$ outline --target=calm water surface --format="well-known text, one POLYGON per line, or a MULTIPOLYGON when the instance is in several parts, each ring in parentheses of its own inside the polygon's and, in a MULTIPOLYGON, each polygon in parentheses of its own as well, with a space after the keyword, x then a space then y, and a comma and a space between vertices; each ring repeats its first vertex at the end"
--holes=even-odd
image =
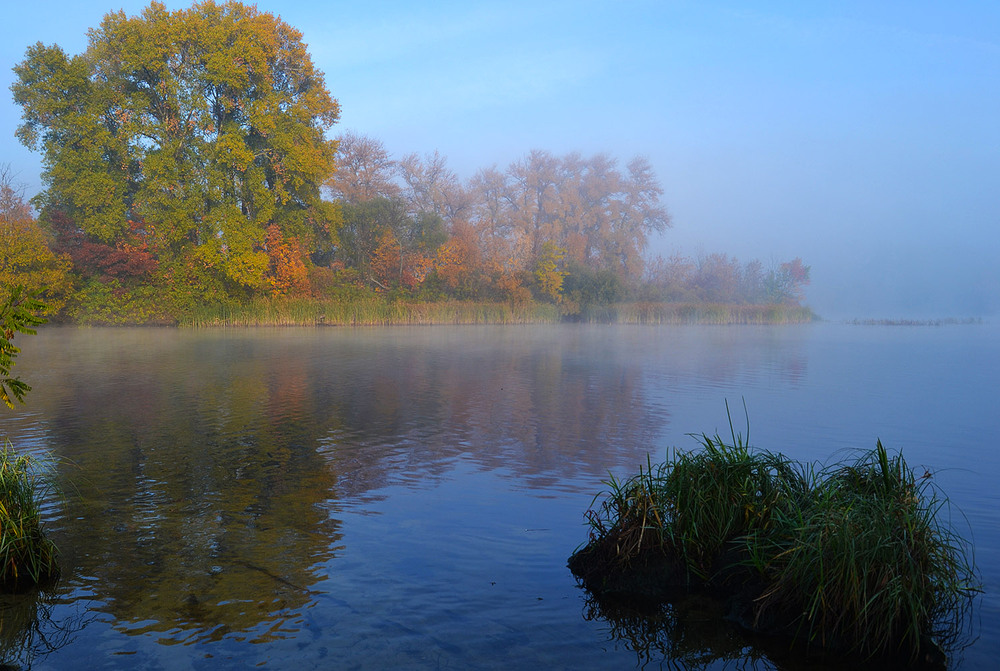
POLYGON ((582 517, 609 472, 623 477, 673 447, 697 447, 689 433, 729 433, 725 404, 749 410, 751 443, 803 460, 830 461, 881 440, 889 449, 902 449, 911 467, 928 469, 962 512, 954 521, 973 539, 986 593, 976 603, 967 647, 953 655, 952 668, 993 668, 1000 655, 1000 477, 998 392, 1000 329, 992 326, 879 327, 822 324, 790 327, 547 327, 240 330, 44 329, 22 340, 16 372, 34 387, 26 406, 0 415, 0 430, 21 450, 52 455, 64 496, 47 498, 45 514, 50 535, 61 549, 64 576, 52 595, 0 599, 0 649, 8 662, 37 669, 394 668, 804 668, 805 663, 743 637, 699 599, 675 604, 656 617, 611 617, 594 609, 565 566, 567 556, 587 537, 582 517))

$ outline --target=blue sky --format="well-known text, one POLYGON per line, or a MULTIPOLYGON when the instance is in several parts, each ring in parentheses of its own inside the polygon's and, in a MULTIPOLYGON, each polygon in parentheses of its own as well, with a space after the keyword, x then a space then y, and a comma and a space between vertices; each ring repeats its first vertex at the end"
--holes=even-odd
MULTIPOLYGON (((314 59, 343 110, 338 130, 350 129, 380 138, 394 155, 440 151, 461 178, 492 164, 503 166, 534 149, 649 157, 662 183, 675 226, 651 245, 653 253, 698 255, 719 252, 771 262, 799 256, 813 269, 807 300, 825 318, 988 316, 1000 311, 1000 2, 677 2, 663 1, 345 2, 269 1, 257 3, 302 31, 314 59)), ((12 67, 33 42, 57 43, 72 54, 86 49, 86 32, 110 9, 138 13, 148 2, 55 1, 6 9, 8 32, 1 44, 3 88, 10 86, 12 67)), ((40 161, 13 138, 20 114, 8 95, 0 105, 0 162, 9 162, 32 191, 39 188, 40 161)), ((170 9, 191 4, 170 1, 170 9)))

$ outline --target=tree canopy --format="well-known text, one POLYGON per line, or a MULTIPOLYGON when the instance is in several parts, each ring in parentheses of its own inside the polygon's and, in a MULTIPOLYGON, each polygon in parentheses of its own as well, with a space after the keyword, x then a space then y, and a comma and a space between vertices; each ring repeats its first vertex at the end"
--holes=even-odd
POLYGON ((24 109, 17 136, 27 147, 43 151, 45 191, 37 199, 44 215, 59 211, 92 242, 116 247, 150 248, 169 265, 195 267, 229 286, 253 291, 269 287, 267 273, 274 265, 266 249, 269 240, 283 245, 289 238, 311 245, 336 235, 336 210, 320 199, 320 185, 332 174, 336 143, 324 134, 338 119, 339 107, 325 87, 323 74, 315 68, 298 31, 271 14, 232 0, 221 4, 209 0, 172 13, 155 1, 138 16, 110 13, 89 34, 89 46, 83 54, 69 57, 59 46, 38 44, 28 48, 25 60, 15 66, 14 100, 24 109))
POLYGON ((311 59, 300 33, 276 16, 233 0, 206 0, 173 12, 156 0, 135 17, 112 11, 88 32, 88 46, 82 54, 70 55, 57 45, 34 44, 14 68, 13 96, 22 109, 18 140, 43 154, 43 191, 33 199, 38 219, 15 188, 0 189, 0 281, 40 292, 54 315, 91 323, 171 323, 206 306, 249 302, 259 297, 336 299, 384 294, 391 297, 554 303, 566 314, 627 299, 797 303, 810 270, 798 260, 768 270, 715 255, 700 260, 646 258, 650 239, 672 225, 653 167, 641 155, 622 162, 608 153, 556 155, 536 149, 505 167, 489 166, 462 180, 437 151, 394 158, 380 140, 350 131, 328 140, 340 110, 311 59))

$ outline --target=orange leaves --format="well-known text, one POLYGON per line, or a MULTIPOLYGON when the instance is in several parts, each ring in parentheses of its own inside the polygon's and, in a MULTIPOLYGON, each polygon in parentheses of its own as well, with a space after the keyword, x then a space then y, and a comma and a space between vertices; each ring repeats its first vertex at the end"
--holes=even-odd
POLYGON ((309 279, 307 267, 303 261, 303 253, 296 238, 285 239, 279 227, 275 224, 271 224, 266 230, 265 247, 269 260, 269 264, 265 279, 266 284, 271 295, 275 296, 308 294, 309 289, 309 279))
POLYGON ((372 255, 371 270, 377 287, 384 290, 394 287, 401 287, 411 291, 418 289, 434 266, 434 260, 418 250, 404 249, 392 231, 386 230, 381 235, 377 246, 372 255))
POLYGON ((448 289, 454 290, 463 284, 463 280, 469 275, 470 271, 468 263, 468 251, 462 243, 454 239, 441 245, 436 252, 435 265, 437 273, 448 289))

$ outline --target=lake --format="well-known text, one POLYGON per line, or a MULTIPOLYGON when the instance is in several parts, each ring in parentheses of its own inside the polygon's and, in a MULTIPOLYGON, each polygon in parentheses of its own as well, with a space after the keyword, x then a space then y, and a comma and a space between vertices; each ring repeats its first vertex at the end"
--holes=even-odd
POLYGON ((7 662, 36 669, 395 668, 429 669, 588 668, 816 668, 731 628, 706 601, 691 599, 649 616, 611 616, 594 607, 566 567, 567 557, 588 537, 583 516, 610 473, 623 478, 673 448, 695 449, 692 433, 729 434, 727 399, 738 431, 746 433, 746 404, 751 444, 806 461, 831 462, 881 442, 920 473, 927 469, 952 502, 955 528, 973 538, 985 593, 975 601, 965 647, 952 653, 951 669, 991 668, 1000 657, 1000 412, 998 408, 1000 329, 995 325, 874 326, 823 323, 780 327, 620 327, 616 326, 327 328, 219 330, 41 328, 37 336, 17 336, 22 350, 14 372, 34 387, 23 407, 0 413, 0 432, 19 450, 52 458, 53 474, 63 493, 45 498, 45 527, 60 549, 63 577, 50 595, 0 598, 0 645, 7 662))

